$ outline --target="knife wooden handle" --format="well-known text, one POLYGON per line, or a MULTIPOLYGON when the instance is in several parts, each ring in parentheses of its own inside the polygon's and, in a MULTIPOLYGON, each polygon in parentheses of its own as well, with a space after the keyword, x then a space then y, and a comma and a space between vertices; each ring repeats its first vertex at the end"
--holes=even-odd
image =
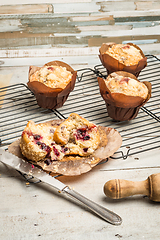
POLYGON ((146 195, 153 201, 160 201, 160 173, 156 174, 153 174, 149 176, 146 180, 142 181, 131 181, 118 179, 114 179, 109 181, 105 183, 104 187, 104 191, 105 195, 113 199, 119 199, 139 194, 146 195))

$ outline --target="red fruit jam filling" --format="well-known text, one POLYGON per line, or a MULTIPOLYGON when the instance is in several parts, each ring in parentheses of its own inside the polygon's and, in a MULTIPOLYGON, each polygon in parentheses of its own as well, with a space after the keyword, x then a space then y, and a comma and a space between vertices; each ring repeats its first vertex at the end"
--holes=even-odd
POLYGON ((89 137, 87 130, 89 129, 82 127, 84 128, 77 129, 76 138, 78 140, 89 140, 90 139, 90 135, 89 137))
POLYGON ((57 150, 55 146, 53 146, 53 150, 56 156, 58 157, 60 154, 58 150, 57 150))
POLYGON ((38 140, 38 141, 42 139, 43 137, 37 134, 33 134, 33 136, 34 140, 38 140))
POLYGON ((83 151, 86 152, 88 151, 88 148, 84 148, 83 151))
POLYGON ((47 145, 46 144, 39 141, 37 141, 36 144, 39 145, 41 149, 47 152, 47 156, 51 155, 50 154, 51 148, 47 145))
POLYGON ((70 149, 68 147, 62 146, 61 147, 63 153, 64 153, 68 151, 70 149))
POLYGON ((30 131, 23 131, 22 134, 22 138, 24 134, 27 134, 29 137, 34 135, 33 134, 31 131, 30 131))
POLYGON ((127 77, 125 77, 121 79, 119 83, 122 84, 125 82, 128 83, 130 79, 127 77))
POLYGON ((126 45, 121 48, 123 49, 129 49, 130 47, 130 45, 126 45))
POLYGON ((49 67, 46 69, 53 71, 54 71, 54 68, 53 67, 49 67))

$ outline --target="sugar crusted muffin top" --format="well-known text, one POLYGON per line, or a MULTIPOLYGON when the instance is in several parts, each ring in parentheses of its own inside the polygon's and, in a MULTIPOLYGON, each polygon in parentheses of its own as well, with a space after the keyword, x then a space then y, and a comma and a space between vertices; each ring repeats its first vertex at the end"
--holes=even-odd
POLYGON ((145 84, 134 79, 129 77, 125 77, 116 73, 113 73, 109 75, 105 81, 106 85, 112 94, 113 93, 122 93, 129 96, 138 96, 144 98, 142 99, 146 99, 148 94, 148 89, 146 85, 145 84))
POLYGON ((125 66, 136 65, 142 58, 143 60, 143 57, 140 52, 140 50, 131 45, 127 44, 115 44, 108 48, 108 49, 105 53, 109 54, 111 56, 116 59, 121 63, 127 65, 125 66))
POLYGON ((60 88, 64 89, 69 82, 70 82, 72 77, 72 73, 71 72, 66 70, 66 67, 59 66, 53 65, 49 65, 51 66, 45 66, 41 68, 33 74, 32 73, 31 78, 30 76, 31 81, 38 81, 44 84, 49 87, 54 88, 60 88))

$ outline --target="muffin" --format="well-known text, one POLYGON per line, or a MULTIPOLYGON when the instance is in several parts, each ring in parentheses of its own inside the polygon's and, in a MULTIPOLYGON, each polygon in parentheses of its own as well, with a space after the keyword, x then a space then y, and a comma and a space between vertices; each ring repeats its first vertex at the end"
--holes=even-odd
POLYGON ((112 73, 105 79, 98 77, 98 80, 100 92, 102 97, 105 101, 108 113, 109 116, 113 119, 117 121, 124 121, 134 119, 137 115, 141 106, 142 106, 148 101, 151 96, 151 83, 146 81, 142 82, 140 82, 133 74, 126 72, 122 71, 119 71, 112 73))
POLYGON ((20 140, 20 146, 21 152, 26 158, 35 162, 40 161, 48 156, 52 159, 54 159, 58 160, 62 159, 64 155, 62 151, 61 152, 61 147, 56 144, 53 140, 54 131, 59 123, 60 122, 56 122, 53 126, 51 122, 47 122, 45 123, 35 124, 31 119, 27 124, 22 133, 20 140))
POLYGON ((65 146, 69 149, 69 154, 71 155, 75 154, 73 155, 87 156, 93 153, 98 147, 100 143, 100 136, 98 128, 96 125, 90 122, 86 119, 82 117, 75 113, 71 113, 68 119, 67 119, 56 128, 53 138, 54 138, 55 142, 65 146))
POLYGON ((88 172, 101 161, 113 155, 120 147, 122 143, 122 139, 120 133, 116 130, 112 128, 96 125, 75 113, 71 113, 69 117, 64 120, 58 119, 36 124, 31 119, 27 124, 22 133, 21 137, 8 146, 8 151, 13 154, 31 163, 32 163, 31 171, 37 166, 53 176, 55 174, 62 174, 68 176, 73 176, 88 172), (77 151, 78 148, 81 151, 77 151))
POLYGON ((21 136, 20 142, 20 146, 22 154, 27 158, 31 160, 36 162, 48 157, 53 161, 57 160, 61 160, 66 155, 72 155, 87 156, 92 154, 98 147, 100 143, 100 136, 99 131, 97 126, 84 118, 73 112, 63 123, 59 124, 59 122, 54 122, 56 123, 49 122, 37 124, 30 120, 27 124, 21 136))
POLYGON ((138 77, 142 69, 144 69, 147 65, 147 59, 140 48, 136 45, 132 43, 123 44, 107 43, 103 43, 100 49, 99 50, 100 54, 99 56, 101 61, 103 65, 107 70, 108 75, 109 74, 116 71, 125 71, 133 74, 137 77, 138 77))
POLYGON ((46 64, 42 67, 30 66, 29 71, 29 81, 27 84, 29 88, 34 94, 36 98, 38 105, 43 108, 50 109, 56 109, 62 107, 65 102, 67 99, 70 93, 74 88, 76 80, 77 72, 72 69, 69 65, 63 62, 59 61, 54 61, 46 64))

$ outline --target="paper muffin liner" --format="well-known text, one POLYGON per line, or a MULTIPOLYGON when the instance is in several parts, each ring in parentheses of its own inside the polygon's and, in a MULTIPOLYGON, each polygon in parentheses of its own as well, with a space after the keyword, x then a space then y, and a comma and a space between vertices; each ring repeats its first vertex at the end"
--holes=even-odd
POLYGON ((126 66, 125 64, 121 63, 116 59, 109 55, 110 54, 105 53, 108 49, 110 47, 116 44, 117 43, 103 43, 100 49, 99 50, 100 55, 99 56, 100 59, 102 64, 106 69, 108 74, 109 74, 116 71, 125 71, 133 74, 137 77, 138 77, 140 73, 147 65, 147 59, 141 49, 136 45, 132 43, 126 43, 129 45, 133 46, 139 50, 143 58, 136 65, 126 66))
MULTIPOLYGON (((106 87, 105 80, 102 78, 98 77, 98 82, 101 95, 104 100, 105 101, 108 114, 108 116, 117 121, 123 121, 130 120, 134 119, 137 115, 139 111, 140 108, 150 99, 151 95, 151 83, 147 81, 143 81, 143 83, 147 86, 148 90, 148 94, 146 99, 141 98, 143 97, 133 96, 128 96, 124 94, 120 93, 111 93, 107 86, 106 87)), ((117 74, 125 77, 129 77, 139 81, 133 74, 127 72, 121 71, 119 71, 115 73, 117 74)))
POLYGON ((77 71, 74 71, 74 69, 72 67, 65 63, 60 61, 52 61, 50 62, 45 64, 44 66, 56 65, 59 66, 66 67, 66 70, 71 72, 72 73, 72 77, 70 82, 68 83, 64 89, 60 88, 53 88, 49 87, 42 83, 37 81, 31 81, 30 76, 31 78, 31 75, 40 69, 40 67, 32 66, 30 66, 29 71, 29 80, 27 84, 29 88, 34 94, 36 98, 37 102, 38 105, 43 108, 48 109, 56 109, 62 107, 65 102, 67 99, 71 91, 73 91, 75 84, 77 75, 77 71))

